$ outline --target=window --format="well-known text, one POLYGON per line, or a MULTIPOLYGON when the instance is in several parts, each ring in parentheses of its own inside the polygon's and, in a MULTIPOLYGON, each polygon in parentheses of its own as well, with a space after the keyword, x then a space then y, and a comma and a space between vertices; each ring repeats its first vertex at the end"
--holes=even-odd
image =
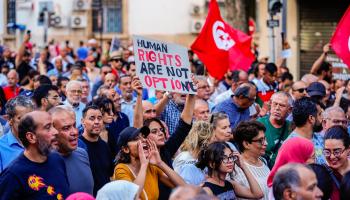
POLYGON ((93 24, 93 30, 94 32, 98 32, 100 31, 101 23, 102 25, 102 32, 107 33, 122 33, 122 0, 93 0, 92 4, 93 8, 92 14, 93 24))
MULTIPOLYGON (((7 5, 7 23, 16 23, 16 0, 8 0, 7 3, 8 7, 7 5)), ((15 29, 11 28, 7 28, 7 33, 10 34, 15 34, 15 29)))

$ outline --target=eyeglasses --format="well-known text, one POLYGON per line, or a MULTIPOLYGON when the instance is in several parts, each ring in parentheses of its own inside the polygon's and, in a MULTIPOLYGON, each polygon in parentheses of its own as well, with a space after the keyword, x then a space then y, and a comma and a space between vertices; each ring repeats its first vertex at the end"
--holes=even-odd
POLYGON ((287 106, 288 105, 278 103, 276 102, 271 102, 271 106, 276 107, 278 106, 282 108, 286 108, 287 106))
POLYGON ((69 90, 70 93, 81 94, 82 92, 82 90, 69 90))
POLYGON ((300 93, 305 93, 303 92, 307 89, 305 88, 300 88, 298 89, 293 89, 293 91, 298 91, 300 93))
POLYGON ((234 162, 239 158, 237 156, 233 156, 233 155, 228 156, 224 155, 222 158, 222 162, 226 164, 230 162, 234 162))
POLYGON ((253 140, 250 141, 255 142, 256 142, 260 144, 261 145, 262 145, 266 144, 267 140, 266 141, 266 137, 264 137, 259 139, 253 140))
POLYGON ((162 128, 156 129, 158 128, 153 128, 155 129, 151 129, 150 132, 150 133, 155 134, 159 132, 164 133, 165 133, 165 130, 162 128))
POLYGON ((344 120, 336 119, 326 118, 329 120, 331 120, 334 125, 339 125, 348 126, 349 123, 348 120, 344 120))
POLYGON ((333 150, 325 149, 323 151, 323 155, 327 158, 331 157, 332 153, 334 156, 334 157, 338 158, 339 157, 343 154, 346 149, 344 149, 338 148, 340 149, 336 149, 332 151, 333 150))

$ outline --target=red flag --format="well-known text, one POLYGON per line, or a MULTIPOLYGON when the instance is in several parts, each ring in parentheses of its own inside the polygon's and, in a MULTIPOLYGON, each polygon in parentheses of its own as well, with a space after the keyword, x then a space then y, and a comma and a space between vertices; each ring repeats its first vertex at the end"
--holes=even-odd
POLYGON ((350 69, 350 27, 349 29, 350 23, 350 5, 339 23, 333 36, 331 40, 331 46, 332 48, 336 53, 350 69))
POLYGON ((254 60, 254 56, 250 50, 251 37, 240 31, 234 29, 224 22, 220 14, 220 11, 216 0, 211 0, 208 15, 206 21, 199 35, 190 48, 197 54, 199 58, 205 65, 210 75, 217 79, 221 79, 227 71, 229 69, 233 70, 238 69, 248 70, 251 64, 254 60))

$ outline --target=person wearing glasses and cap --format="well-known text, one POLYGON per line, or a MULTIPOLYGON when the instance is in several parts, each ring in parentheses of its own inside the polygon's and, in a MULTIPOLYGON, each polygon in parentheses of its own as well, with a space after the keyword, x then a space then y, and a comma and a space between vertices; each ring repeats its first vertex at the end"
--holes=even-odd
POLYGON ((109 62, 112 68, 112 73, 118 76, 126 75, 126 72, 124 68, 123 70, 122 53, 121 51, 113 51, 112 53, 111 51, 109 62))
POLYGON ((255 101, 256 97, 256 87, 253 85, 249 83, 244 83, 237 87, 237 88, 232 96, 232 98, 226 100, 220 103, 214 108, 213 113, 223 112, 229 116, 229 119, 231 128, 235 128, 241 120, 242 121, 250 119, 250 115, 249 108, 255 101))

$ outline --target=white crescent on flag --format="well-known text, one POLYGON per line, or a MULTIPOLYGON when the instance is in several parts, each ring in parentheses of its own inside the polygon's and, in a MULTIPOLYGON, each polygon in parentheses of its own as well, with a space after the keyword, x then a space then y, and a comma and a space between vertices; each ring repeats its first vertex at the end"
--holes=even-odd
POLYGON ((235 45, 235 41, 231 38, 229 34, 225 32, 225 27, 223 22, 221 21, 217 21, 213 24, 212 31, 213 37, 217 48, 227 51, 228 50, 233 46, 235 45))

